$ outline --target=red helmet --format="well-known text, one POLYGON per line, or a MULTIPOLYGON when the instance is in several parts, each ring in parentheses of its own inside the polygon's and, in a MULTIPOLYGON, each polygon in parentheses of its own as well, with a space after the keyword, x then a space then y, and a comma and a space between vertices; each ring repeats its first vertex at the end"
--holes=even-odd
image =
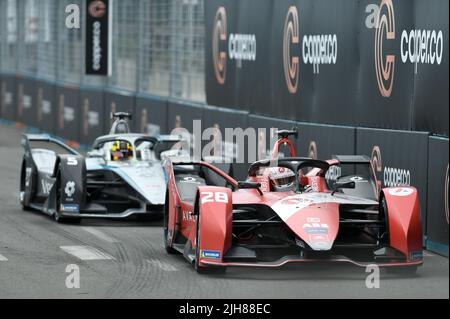
POLYGON ((270 181, 271 187, 274 191, 280 192, 284 192, 291 191, 295 190, 295 173, 291 169, 283 167, 270 167, 266 168, 262 171, 262 175, 268 176, 270 181))

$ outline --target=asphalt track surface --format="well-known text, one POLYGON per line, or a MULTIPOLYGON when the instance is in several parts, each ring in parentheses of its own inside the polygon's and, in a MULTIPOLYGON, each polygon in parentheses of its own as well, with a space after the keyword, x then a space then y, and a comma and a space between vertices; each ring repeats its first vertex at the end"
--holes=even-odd
POLYGON ((15 128, 0 126, 0 298, 303 298, 449 298, 449 259, 425 251, 425 262, 416 275, 404 276, 381 273, 380 288, 368 289, 365 284, 367 274, 364 269, 349 265, 325 264, 289 265, 277 269, 229 268, 225 275, 198 275, 188 262, 180 256, 167 255, 163 248, 161 222, 143 223, 131 220, 125 221, 86 220, 79 225, 60 225, 40 213, 22 211, 19 205, 18 193, 19 183, 19 170, 23 152, 19 145, 21 131, 15 128), (78 265, 80 272, 80 288, 66 288, 67 265, 78 265))

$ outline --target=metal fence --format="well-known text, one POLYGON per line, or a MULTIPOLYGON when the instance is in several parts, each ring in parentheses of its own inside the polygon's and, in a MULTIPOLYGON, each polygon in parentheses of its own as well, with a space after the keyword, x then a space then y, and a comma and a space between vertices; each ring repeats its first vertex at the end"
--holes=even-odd
POLYGON ((116 89, 167 97, 173 97, 198 102, 205 102, 204 73, 204 0, 113 0, 113 18, 112 73, 110 77, 84 76, 84 15, 86 2, 82 0, 0 0, 0 73, 14 73, 78 85, 104 86, 116 89), (77 4, 80 10, 81 29, 67 29, 66 24, 66 7, 70 4, 77 4))

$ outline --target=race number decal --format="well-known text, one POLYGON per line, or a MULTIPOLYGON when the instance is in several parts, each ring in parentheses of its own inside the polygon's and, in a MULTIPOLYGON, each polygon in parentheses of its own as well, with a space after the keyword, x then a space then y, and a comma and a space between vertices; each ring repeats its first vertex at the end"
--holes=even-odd
POLYGON ((67 160, 67 165, 72 166, 77 166, 78 164, 78 162, 76 158, 74 157, 68 157, 67 160))
POLYGON ((202 204, 207 203, 215 203, 213 202, 222 203, 228 203, 228 194, 224 192, 202 192, 201 201, 202 204))

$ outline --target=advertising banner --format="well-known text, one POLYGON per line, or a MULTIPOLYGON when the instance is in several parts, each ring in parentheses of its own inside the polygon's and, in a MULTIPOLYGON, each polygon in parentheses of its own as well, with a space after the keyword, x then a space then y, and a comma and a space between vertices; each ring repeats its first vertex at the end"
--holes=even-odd
POLYGON ((391 129, 428 131, 443 135, 448 135, 448 65, 448 49, 445 45, 448 41, 448 1, 438 0, 433 6, 424 1, 396 0, 329 1, 323 0, 245 0, 237 1, 213 0, 205 2, 205 29, 206 94, 208 104, 248 111, 254 114, 312 123, 358 126, 391 129))
POLYGON ((333 155, 352 155, 356 154, 356 148, 355 144, 356 132, 356 128, 335 126, 310 124, 306 123, 298 123, 297 126, 299 131, 299 135, 297 145, 299 156, 325 160, 332 158, 333 155))
POLYGON ((419 132, 398 131, 375 129, 356 128, 356 154, 369 156, 372 160, 377 176, 379 187, 390 187, 413 186, 418 189, 421 207, 424 234, 426 234, 427 212, 427 204, 428 158, 428 133, 419 132))
POLYGON ((36 119, 38 115, 38 111, 36 103, 36 94, 35 90, 36 88, 35 84, 36 84, 35 80, 31 78, 21 76, 17 76, 17 116, 16 121, 32 126, 37 127, 36 119))
POLYGON ((94 90, 82 87, 80 91, 80 111, 81 115, 80 130, 80 143, 87 145, 91 145, 96 138, 104 134, 105 130, 104 126, 105 118, 109 118, 109 114, 105 114, 104 109, 104 95, 102 90, 94 90))
POLYGON ((413 126, 413 130, 428 131, 436 134, 449 136, 449 92, 448 88, 449 72, 449 1, 445 0, 434 0, 430 2, 417 0, 413 2, 415 7, 414 22, 415 26, 414 31, 409 31, 409 33, 402 34, 402 40, 404 44, 404 54, 401 58, 413 65, 414 75, 413 126), (415 55, 406 50, 406 44, 411 44, 416 46, 415 55))
POLYGON ((151 135, 155 136, 161 134, 168 134, 167 123, 167 116, 168 108, 166 100, 148 97, 138 96, 136 99, 136 115, 134 119, 134 124, 137 132, 151 135))
POLYGON ((38 128, 47 133, 55 134, 56 132, 57 113, 58 109, 56 101, 56 91, 54 83, 47 82, 43 81, 36 81, 35 99, 36 103, 37 115, 37 122, 38 128))
POLYGON ((236 33, 237 25, 237 15, 238 1, 228 0, 210 0, 205 2, 205 61, 207 66, 205 70, 205 79, 206 91, 208 92, 207 101, 208 105, 225 106, 236 109, 238 108, 242 109, 245 107, 239 105, 237 99, 237 86, 238 88, 237 78, 236 61, 230 61, 228 49, 230 35, 236 33))
POLYGON ((427 223, 427 240, 426 244, 428 249, 448 256, 449 234, 449 145, 449 140, 430 136, 429 141, 428 168, 428 182, 427 223))
POLYGON ((85 64, 86 75, 111 75, 111 43, 112 39, 111 34, 111 15, 112 11, 111 0, 86 0, 86 30, 85 55, 86 59, 85 64))
POLYGON ((16 104, 17 102, 16 77, 11 75, 4 75, 0 77, 0 116, 5 119, 10 120, 16 120, 16 104))
POLYGON ((57 85, 56 90, 57 115, 56 118, 56 135, 63 138, 75 141, 80 141, 80 128, 81 116, 79 98, 80 91, 78 86, 63 86, 57 85))

